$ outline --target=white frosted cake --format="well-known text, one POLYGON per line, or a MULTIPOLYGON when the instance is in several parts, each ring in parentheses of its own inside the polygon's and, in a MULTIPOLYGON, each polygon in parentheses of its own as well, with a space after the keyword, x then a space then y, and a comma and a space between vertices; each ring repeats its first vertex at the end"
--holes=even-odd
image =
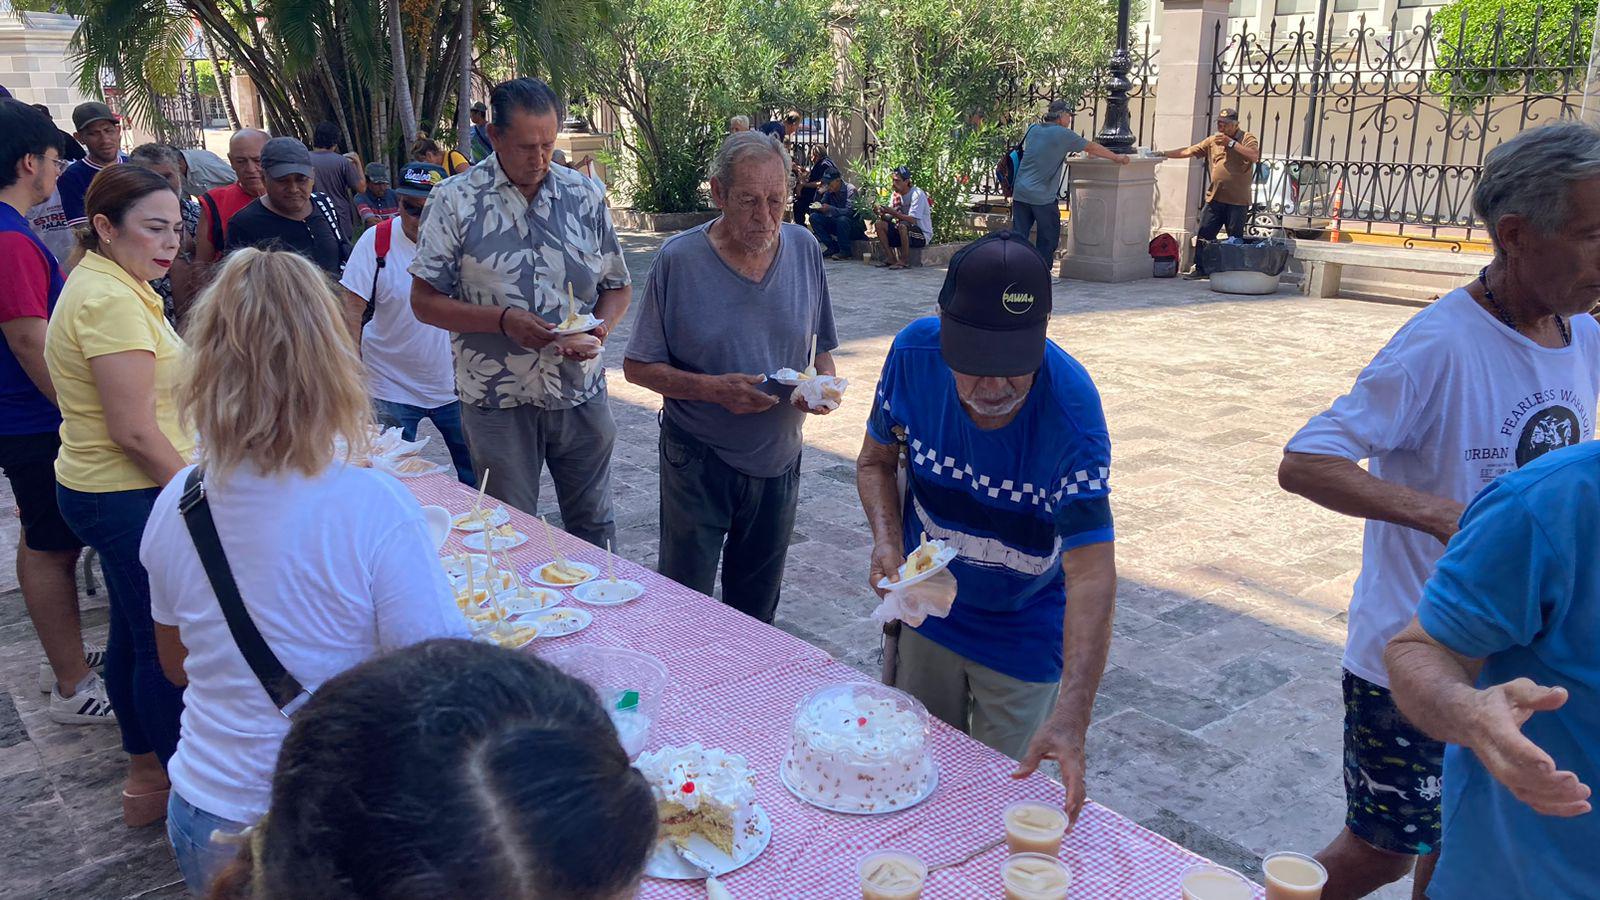
POLYGON ((937 777, 929 747, 929 729, 926 710, 912 697, 887 686, 863 682, 831 685, 814 690, 799 704, 793 724, 790 751, 782 767, 786 784, 806 801, 834 811, 858 813, 887 812, 905 808, 927 796, 937 777))
POLYGON ((657 804, 661 840, 699 833, 732 857, 741 840, 757 835, 755 803, 755 776, 743 757, 693 744, 683 747, 667 747, 641 755, 635 766, 646 776, 657 804))

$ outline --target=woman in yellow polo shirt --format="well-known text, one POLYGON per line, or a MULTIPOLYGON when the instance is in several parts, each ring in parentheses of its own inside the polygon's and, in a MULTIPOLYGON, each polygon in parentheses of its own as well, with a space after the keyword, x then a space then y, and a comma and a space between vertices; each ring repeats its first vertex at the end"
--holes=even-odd
POLYGON ((47 330, 45 356, 62 412, 61 447, 56 464, 58 502, 64 518, 79 538, 98 552, 110 597, 110 629, 103 676, 131 764, 123 792, 124 818, 132 827, 160 820, 165 810, 169 785, 164 766, 177 747, 183 692, 164 676, 156 649, 147 576, 138 556, 144 526, 160 488, 185 466, 194 448, 193 438, 180 427, 173 392, 184 345, 164 317, 161 299, 148 283, 165 275, 179 251, 184 224, 177 196, 166 179, 148 170, 126 165, 106 168, 93 179, 84 199, 89 228, 80 238, 86 254, 66 282, 47 330))

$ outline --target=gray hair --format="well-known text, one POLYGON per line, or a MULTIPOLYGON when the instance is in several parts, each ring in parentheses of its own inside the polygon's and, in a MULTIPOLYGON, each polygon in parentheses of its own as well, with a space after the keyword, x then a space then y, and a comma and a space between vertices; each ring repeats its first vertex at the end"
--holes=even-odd
POLYGON ((771 136, 759 131, 746 131, 730 134, 724 139, 711 164, 710 177, 714 179, 726 190, 734 186, 733 174, 737 166, 754 159, 770 154, 786 172, 789 165, 789 158, 781 143, 771 136))
POLYGON ((1042 120, 1048 122, 1054 122, 1063 115, 1071 114, 1072 110, 1072 105, 1067 101, 1063 99, 1057 99, 1050 102, 1042 120))
POLYGON ((1526 219, 1539 234, 1550 235, 1562 228, 1570 218, 1569 196, 1572 183, 1600 177, 1600 130, 1583 123, 1565 122, 1530 129, 1501 144, 1487 155, 1473 197, 1473 207, 1486 224, 1486 229, 1499 250, 1497 223, 1505 215, 1518 215, 1526 219))
POLYGON ((730 131, 737 126, 742 126, 742 130, 748 130, 750 127, 750 118, 745 115, 735 115, 729 119, 729 125, 730 131))
POLYGON ((145 167, 167 165, 173 166, 175 171, 180 173, 187 167, 179 151, 168 145, 156 143, 147 143, 137 147, 128 154, 128 162, 145 167))

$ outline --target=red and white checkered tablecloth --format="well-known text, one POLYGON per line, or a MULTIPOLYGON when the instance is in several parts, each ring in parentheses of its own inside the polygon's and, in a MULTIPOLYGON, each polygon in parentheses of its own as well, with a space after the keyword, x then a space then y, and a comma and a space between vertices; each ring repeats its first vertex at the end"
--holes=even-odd
MULTIPOLYGON (((619 607, 593 607, 567 601, 594 614, 593 625, 576 635, 534 643, 535 651, 586 643, 620 646, 652 654, 668 668, 670 683, 649 747, 698 743, 743 755, 758 775, 758 798, 773 822, 772 842, 760 858, 722 880, 739 900, 859 897, 856 863, 866 852, 891 847, 914 853, 931 867, 960 860, 1002 837, 1001 811, 1015 799, 1063 802, 1063 787, 1039 774, 1020 781, 1009 778, 1014 762, 934 719, 932 752, 941 772, 938 787, 930 799, 908 810, 873 817, 828 813, 797 800, 782 786, 778 773, 789 744, 789 730, 796 705, 807 692, 826 683, 864 680, 864 676, 808 643, 748 617, 643 567, 618 557, 615 574, 646 586, 644 597, 619 607)), ((1091 801, 1063 847, 1062 856, 1073 872, 1073 900, 1177 900, 1179 874, 1201 857, 1091 801)), ((1002 894, 999 872, 1007 850, 1000 844, 962 864, 930 873, 925 900, 993 898, 1002 894)), ((459 513, 470 508, 476 494, 446 474, 405 480, 419 500, 459 513)), ((504 554, 520 574, 551 560, 539 520, 509 507, 512 523, 530 541, 504 554)), ((698 883, 646 879, 641 898, 697 898, 705 895, 698 883)), ((605 568, 605 552, 552 527, 558 547, 566 557, 605 568)), ((452 532, 444 553, 464 552, 460 532, 452 532)))

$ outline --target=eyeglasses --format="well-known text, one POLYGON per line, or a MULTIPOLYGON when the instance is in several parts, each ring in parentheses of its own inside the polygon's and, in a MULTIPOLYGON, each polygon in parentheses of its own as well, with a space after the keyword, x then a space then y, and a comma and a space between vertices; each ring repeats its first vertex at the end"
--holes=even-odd
POLYGON ((407 202, 402 201, 400 205, 401 210, 406 214, 412 216, 420 216, 424 209, 424 204, 407 202))
POLYGON ((38 153, 41 159, 47 160, 54 165, 58 174, 64 172, 71 165, 70 161, 58 157, 52 158, 38 153))

